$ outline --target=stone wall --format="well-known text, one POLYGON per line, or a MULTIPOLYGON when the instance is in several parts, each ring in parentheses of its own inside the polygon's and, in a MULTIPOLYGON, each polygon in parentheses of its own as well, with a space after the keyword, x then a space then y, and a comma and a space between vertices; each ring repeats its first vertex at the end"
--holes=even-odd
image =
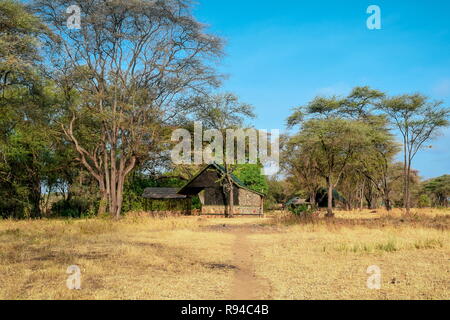
MULTIPOLYGON (((202 204, 207 205, 213 205, 211 206, 218 205, 223 205, 225 202, 223 193, 221 187, 217 187, 213 188, 205 188, 202 192, 203 194, 201 198, 202 204)), ((239 190, 238 188, 234 188, 234 205, 239 205, 239 190)))
POLYGON ((259 207, 261 204, 261 196, 255 193, 245 189, 241 188, 239 188, 239 205, 242 206, 254 206, 259 207))
MULTIPOLYGON (((260 213, 260 207, 258 206, 234 206, 234 214, 237 215, 259 215, 260 213)), ((201 214, 204 215, 212 214, 225 215, 226 210, 225 206, 219 206, 203 205, 201 210, 201 214)))

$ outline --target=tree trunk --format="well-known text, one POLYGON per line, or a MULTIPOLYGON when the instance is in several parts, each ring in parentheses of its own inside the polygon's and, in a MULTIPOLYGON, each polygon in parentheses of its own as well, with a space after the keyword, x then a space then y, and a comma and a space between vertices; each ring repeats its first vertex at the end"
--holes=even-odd
POLYGON ((328 190, 327 195, 328 199, 327 208, 327 212, 326 217, 334 217, 333 208, 333 186, 330 178, 327 178, 327 182, 328 190))
POLYGON ((228 182, 228 187, 229 195, 228 199, 229 205, 229 209, 228 216, 229 218, 233 218, 234 214, 234 192, 233 183, 230 176, 228 174, 227 178, 228 182))
POLYGON ((359 196, 359 211, 362 211, 364 206, 364 196, 365 186, 365 182, 364 179, 360 189, 359 196))
POLYGON ((316 203, 316 192, 314 191, 313 190, 310 194, 309 201, 313 207, 316 203))
POLYGON ((100 194, 101 192, 101 196, 98 211, 97 213, 100 217, 100 215, 104 215, 106 212, 108 199, 107 196, 106 191, 101 189, 100 194))
POLYGON ((405 137, 404 140, 404 180, 403 193, 404 191, 403 198, 403 205, 406 211, 406 214, 409 214, 409 195, 408 197, 409 189, 409 175, 408 166, 407 147, 407 141, 405 137))
POLYGON ((32 219, 36 219, 41 218, 40 199, 41 201, 41 187, 39 179, 32 179, 34 180, 32 185, 30 189, 30 192, 29 199, 32 206, 30 215, 32 219))
POLYGON ((389 197, 385 197, 384 201, 385 203, 385 207, 387 211, 390 211, 392 209, 389 197))
POLYGON ((406 175, 406 179, 405 198, 405 204, 406 214, 410 215, 410 178, 411 164, 411 160, 408 159, 407 170, 406 175))
POLYGON ((120 218, 123 200, 123 191, 125 178, 122 166, 121 165, 121 169, 119 172, 119 176, 117 188, 117 193, 116 191, 117 197, 117 205, 115 215, 116 219, 120 218))

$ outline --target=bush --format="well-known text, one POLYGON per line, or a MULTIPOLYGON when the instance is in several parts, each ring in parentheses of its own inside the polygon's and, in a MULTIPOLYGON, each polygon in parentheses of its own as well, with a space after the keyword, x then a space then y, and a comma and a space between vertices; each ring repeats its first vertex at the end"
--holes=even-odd
POLYGON ((310 205, 306 204, 302 204, 298 205, 290 205, 288 208, 288 210, 292 213, 297 216, 310 216, 315 211, 310 205))
POLYGON ((425 194, 421 194, 418 200, 418 206, 419 208, 423 208, 430 207, 431 205, 431 200, 429 196, 425 194))
MULTIPOLYGON (((176 178, 165 179, 158 181, 141 174, 135 174, 133 177, 132 175, 125 185, 124 190, 124 196, 122 209, 123 213, 146 210, 146 199, 141 197, 146 187, 166 187, 179 188, 186 182, 176 178)), ((174 205, 169 203, 169 201, 164 201, 152 200, 153 204, 153 209, 162 211, 171 210, 176 210, 182 204, 174 202, 174 205)), ((192 205, 192 209, 198 209, 202 206, 198 197, 193 197, 192 205)))
POLYGON ((53 204, 51 208, 52 214, 56 216, 63 217, 77 218, 91 215, 92 209, 92 204, 87 201, 82 199, 78 199, 74 198, 74 199, 67 200, 63 199, 58 201, 53 204))

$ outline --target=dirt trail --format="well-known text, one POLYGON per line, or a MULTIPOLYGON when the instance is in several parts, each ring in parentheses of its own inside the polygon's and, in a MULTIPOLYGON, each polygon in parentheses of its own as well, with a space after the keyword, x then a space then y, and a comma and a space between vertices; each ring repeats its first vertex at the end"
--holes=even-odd
POLYGON ((247 238, 248 230, 244 229, 233 232, 236 236, 232 249, 233 253, 234 264, 237 268, 235 272, 230 300, 250 300, 261 299, 265 291, 265 287, 259 283, 254 271, 252 246, 247 238))

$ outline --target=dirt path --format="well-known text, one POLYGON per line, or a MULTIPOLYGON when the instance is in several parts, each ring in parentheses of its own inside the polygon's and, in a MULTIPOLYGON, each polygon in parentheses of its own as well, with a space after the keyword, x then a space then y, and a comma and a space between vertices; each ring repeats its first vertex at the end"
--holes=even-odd
POLYGON ((243 229, 233 232, 236 236, 232 249, 233 253, 234 264, 237 268, 234 275, 233 286, 230 299, 233 300, 248 300, 263 299, 262 295, 265 291, 265 287, 259 283, 257 276, 255 274, 253 262, 253 249, 250 242, 247 238, 248 230, 243 229))

